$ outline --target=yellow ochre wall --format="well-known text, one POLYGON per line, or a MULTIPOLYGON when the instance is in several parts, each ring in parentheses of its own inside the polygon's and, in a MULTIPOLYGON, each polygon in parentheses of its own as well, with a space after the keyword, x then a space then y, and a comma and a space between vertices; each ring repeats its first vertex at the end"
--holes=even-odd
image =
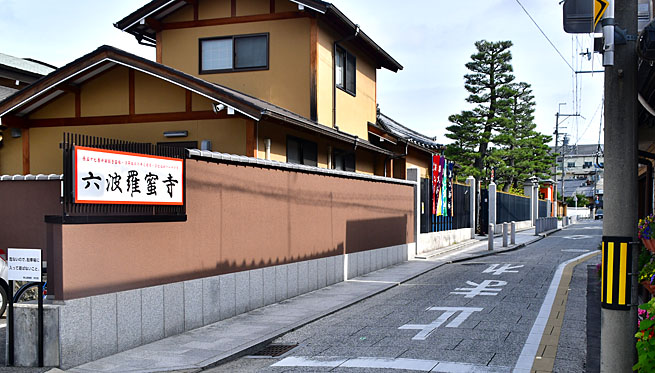
MULTIPOLYGON (((30 173, 35 174, 42 173, 46 174, 62 172, 62 161, 59 146, 64 132, 68 132, 130 141, 147 142, 194 141, 211 140, 213 151, 245 155, 246 133, 245 119, 236 117, 227 119, 100 125, 45 127, 29 128, 30 160, 30 173), (171 139, 163 136, 164 131, 188 130, 188 137, 171 139)), ((115 67, 83 84, 80 88, 82 118, 86 116, 113 115, 126 115, 129 111, 129 73, 126 67, 115 67), (108 90, 102 90, 103 84, 108 90)), ((186 95, 184 89, 147 74, 135 72, 135 114, 181 112, 186 110, 186 95)), ((66 93, 55 99, 30 115, 28 119, 73 118, 75 114, 75 99, 73 93, 66 93)), ((14 139, 6 135, 5 144, 0 150, 0 174, 22 174, 22 138, 14 139)), ((192 98, 192 111, 211 111, 211 100, 193 93, 192 98)))
POLYGON ((408 147, 408 153, 406 157, 406 165, 407 169, 413 167, 417 167, 421 178, 430 178, 431 162, 431 154, 427 153, 408 147))
MULTIPOLYGON (((351 45, 345 43, 341 46, 356 57, 356 95, 354 96, 340 89, 336 89, 337 112, 336 123, 340 130, 364 139, 368 139, 368 122, 374 123, 376 119, 376 67, 372 62, 351 45)), ((333 76, 333 43, 339 39, 323 24, 319 22, 318 47, 318 71, 317 76, 318 82, 317 86, 318 96, 318 122, 331 128, 333 125, 333 103, 332 98, 333 76)))
MULTIPOLYGON (((109 125, 98 125, 67 127, 46 127, 30 129, 30 170, 32 174, 62 173, 62 155, 59 146, 64 132, 119 139, 129 141, 153 143, 175 141, 198 141, 199 146, 201 140, 211 140, 213 150, 233 154, 245 154, 245 120, 238 118, 232 119, 187 121, 109 125), (189 131, 189 137, 170 139, 163 136, 163 131, 184 130, 189 131)), ((12 150, 11 154, 22 154, 22 147, 17 152, 12 150)), ((6 153, 3 147, 0 159, 4 159, 6 153)), ((7 173, 4 168, 0 168, 1 173, 7 173)), ((15 173, 22 173, 22 163, 20 163, 21 170, 15 173)))
POLYGON ((310 18, 295 18, 274 21, 256 22, 167 30, 161 32, 162 63, 166 65, 208 81, 223 85, 277 105, 308 118, 310 117, 309 107, 310 71, 310 18), (206 74, 200 75, 199 56, 199 38, 252 34, 269 33, 269 70, 206 74))

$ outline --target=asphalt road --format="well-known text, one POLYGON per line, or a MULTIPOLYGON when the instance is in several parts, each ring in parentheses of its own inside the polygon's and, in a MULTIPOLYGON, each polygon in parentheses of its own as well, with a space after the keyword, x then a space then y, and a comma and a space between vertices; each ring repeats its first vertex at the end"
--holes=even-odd
MULTIPOLYGON (((281 356, 273 358, 249 356, 212 368, 207 372, 302 372, 313 371, 354 372, 380 372, 380 368, 395 372, 412 371, 436 361, 453 363, 442 367, 443 371, 481 371, 498 372, 511 371, 517 362, 539 312, 554 274, 561 263, 598 249, 602 234, 602 222, 586 222, 568 228, 520 250, 444 266, 278 338, 273 344, 299 345, 281 356)), ((588 275, 587 266, 597 263, 601 259, 597 255, 574 270, 553 371, 584 372, 586 361, 586 294, 588 275)))

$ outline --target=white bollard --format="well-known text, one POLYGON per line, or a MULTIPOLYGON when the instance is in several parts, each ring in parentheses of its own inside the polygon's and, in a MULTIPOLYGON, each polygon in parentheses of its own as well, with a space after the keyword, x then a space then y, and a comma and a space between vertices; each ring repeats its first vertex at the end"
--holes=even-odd
POLYGON ((505 222, 503 224, 503 239, 502 241, 503 247, 507 247, 508 245, 508 224, 509 223, 505 222))
POLYGON ((516 242, 516 224, 513 220, 511 223, 511 243, 513 246, 516 242))
POLYGON ((493 250, 494 248, 494 224, 489 224, 488 233, 488 250, 493 250))

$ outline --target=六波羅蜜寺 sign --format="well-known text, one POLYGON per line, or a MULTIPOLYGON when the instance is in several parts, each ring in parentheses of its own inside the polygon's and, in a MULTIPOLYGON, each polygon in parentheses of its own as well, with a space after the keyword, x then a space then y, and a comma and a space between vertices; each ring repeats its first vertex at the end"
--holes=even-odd
POLYGON ((91 148, 76 146, 74 150, 74 191, 75 203, 110 204, 176 205, 184 205, 184 161, 180 159, 91 148))

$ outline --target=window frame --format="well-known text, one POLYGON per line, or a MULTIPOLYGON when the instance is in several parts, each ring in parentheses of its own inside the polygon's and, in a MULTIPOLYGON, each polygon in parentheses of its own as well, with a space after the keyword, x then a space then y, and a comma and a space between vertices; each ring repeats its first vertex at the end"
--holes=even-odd
POLYGON ((356 172, 356 168, 357 164, 356 159, 356 152, 352 151, 348 151, 338 148, 334 148, 332 152, 332 169, 339 170, 349 172, 356 172), (341 157, 343 164, 343 170, 338 166, 340 166, 337 162, 338 157, 341 157), (347 159, 352 158, 352 169, 349 169, 347 159))
POLYGON ((309 166, 318 167, 318 143, 314 141, 308 140, 287 134, 286 139, 286 163, 307 165, 309 166), (301 163, 289 162, 289 140, 297 142, 299 146, 299 158, 301 163), (305 159, 305 146, 309 145, 315 148, 316 159, 312 161, 316 164, 308 164, 304 163, 305 159))
POLYGON ((355 97, 356 97, 357 81, 357 57, 346 49, 340 46, 336 46, 336 53, 343 53, 343 66, 342 85, 338 84, 336 80, 337 72, 337 55, 334 59, 335 81, 335 86, 341 90, 355 97), (354 61, 353 76, 353 90, 351 91, 347 88, 348 64, 348 57, 352 57, 354 61))
POLYGON ((255 71, 269 70, 270 66, 270 33, 257 33, 253 34, 244 34, 212 37, 198 38, 198 62, 199 74, 210 74, 236 72, 255 71), (236 65, 237 52, 236 43, 236 39, 252 37, 257 37, 263 35, 266 39, 266 62, 265 66, 242 68, 237 68, 236 65), (227 40, 232 39, 232 68, 228 69, 219 69, 203 70, 202 63, 202 58, 203 50, 202 46, 204 41, 221 40, 227 40))

